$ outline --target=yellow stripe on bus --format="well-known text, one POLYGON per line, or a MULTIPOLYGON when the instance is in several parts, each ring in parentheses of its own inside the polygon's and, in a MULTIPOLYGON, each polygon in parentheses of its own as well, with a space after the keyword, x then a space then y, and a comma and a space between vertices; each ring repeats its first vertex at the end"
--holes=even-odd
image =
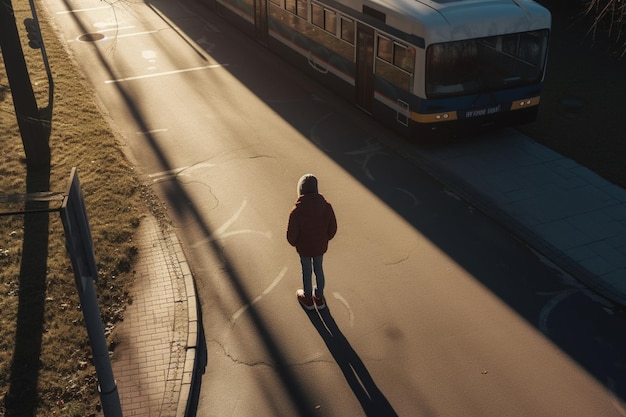
POLYGON ((412 112, 411 115, 411 120, 418 123, 431 123, 442 122, 453 121, 458 119, 456 111, 449 111, 451 112, 446 112, 431 114, 423 114, 412 112))
MULTIPOLYGON (((450 112, 445 112, 429 114, 420 114, 422 113, 411 112, 411 120, 418 123, 432 123, 453 121, 458 119, 457 111, 448 111, 450 112)), ((539 105, 540 101, 540 95, 535 97, 529 98, 514 101, 511 105, 510 111, 518 110, 539 105)))

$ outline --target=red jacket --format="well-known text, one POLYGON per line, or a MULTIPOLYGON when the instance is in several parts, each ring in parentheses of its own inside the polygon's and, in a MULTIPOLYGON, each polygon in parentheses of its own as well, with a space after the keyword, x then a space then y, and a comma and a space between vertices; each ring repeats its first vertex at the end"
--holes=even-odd
POLYGON ((329 241, 335 236, 337 229, 337 224, 335 215, 331 205, 327 202, 323 196, 317 193, 300 195, 290 213, 287 229, 287 240, 291 245, 296 247, 297 252, 302 256, 312 257, 323 255, 327 250, 329 241))

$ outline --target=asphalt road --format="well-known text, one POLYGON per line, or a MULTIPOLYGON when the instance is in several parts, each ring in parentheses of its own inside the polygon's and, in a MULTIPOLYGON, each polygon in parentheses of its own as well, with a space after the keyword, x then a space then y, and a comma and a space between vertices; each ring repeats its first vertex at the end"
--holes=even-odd
POLYGON ((207 10, 191 8, 180 2, 113 3, 91 0, 48 2, 48 9, 143 176, 166 204, 193 271, 201 303, 208 358, 198 401, 198 416, 525 416, 626 416, 618 397, 625 398, 623 323, 589 294, 500 227, 383 143, 399 139, 345 102, 297 72, 207 10), (333 204, 340 228, 325 258, 328 307, 322 314, 303 312, 294 295, 300 285, 298 257, 284 239, 288 212, 296 198, 296 180, 307 171, 318 175, 321 193, 333 204), (82 34, 104 34, 99 41, 82 41, 82 34))

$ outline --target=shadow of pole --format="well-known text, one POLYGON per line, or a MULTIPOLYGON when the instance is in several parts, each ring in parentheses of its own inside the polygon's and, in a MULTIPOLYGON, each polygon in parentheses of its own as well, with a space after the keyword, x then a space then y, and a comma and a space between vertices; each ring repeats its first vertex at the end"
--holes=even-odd
MULTIPOLYGON (((9 382, 10 386, 4 400, 6 412, 4 417, 17 416, 35 416, 38 402, 38 381, 44 317, 49 230, 49 213, 29 213, 29 211, 47 210, 49 202, 33 201, 25 202, 23 249, 20 268, 18 309, 14 351, 9 382)), ((27 192, 49 191, 50 177, 50 169, 33 170, 27 169, 27 192)))
MULTIPOLYGON (((265 318, 252 305, 252 298, 248 292, 243 280, 234 269, 234 263, 215 241, 210 241, 210 250, 220 257, 225 275, 229 277, 229 283, 239 298, 241 305, 251 305, 247 313, 263 346, 271 359, 273 367, 297 412, 297 416, 304 417, 314 417, 314 409, 311 399, 302 386, 301 382, 292 370, 290 365, 286 360, 280 345, 272 334, 265 318)), ((212 236, 212 232, 202 220, 201 214, 194 205, 179 205, 171 207, 180 218, 193 218, 206 237, 212 236)), ((187 201, 185 192, 178 182, 169 182, 165 190, 169 202, 187 201)), ((195 410, 188 410, 188 416, 195 416, 195 410)))
POLYGON ((367 417, 397 417, 396 413, 384 395, 377 386, 360 358, 338 327, 328 308, 320 310, 307 311, 308 317, 322 338, 343 374, 348 384, 359 401, 367 417))
MULTIPOLYGON (((247 310, 263 346, 272 360, 273 367, 299 416, 304 417, 312 417, 314 408, 310 399, 297 376, 292 371, 281 348, 271 333, 265 318, 256 309, 252 307, 247 310)), ((188 203, 192 201, 180 183, 171 180, 163 189, 171 213, 183 219, 192 219, 198 226, 205 237, 209 238, 213 234, 195 205, 188 203)), ((167 156, 157 143, 149 128, 146 124, 141 110, 128 93, 121 85, 116 84, 116 88, 127 108, 129 113, 139 127, 140 131, 145 132, 145 138, 146 142, 158 160, 162 170, 166 171, 173 168, 167 156)), ((252 297, 249 295, 242 279, 234 270, 234 263, 216 242, 210 242, 210 250, 217 254, 221 260, 224 272, 229 278, 229 282, 239 298, 242 305, 252 305, 252 297)), ((115 72, 99 50, 95 49, 94 52, 97 56, 101 65, 114 80, 115 72)), ((74 15, 75 22, 84 33, 89 32, 78 16, 74 15)), ((187 415, 195 415, 195 409, 187 409, 187 415)), ((67 9, 71 10, 72 6, 68 0, 64 0, 67 9)), ((202 384, 200 379, 197 383, 202 384)))

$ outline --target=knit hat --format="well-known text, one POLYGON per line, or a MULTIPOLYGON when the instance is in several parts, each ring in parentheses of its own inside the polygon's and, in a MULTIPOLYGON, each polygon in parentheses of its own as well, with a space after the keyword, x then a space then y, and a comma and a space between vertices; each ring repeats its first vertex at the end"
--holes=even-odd
POLYGON ((298 195, 309 194, 314 194, 318 193, 317 178, 312 174, 305 174, 299 179, 297 189, 298 195))

